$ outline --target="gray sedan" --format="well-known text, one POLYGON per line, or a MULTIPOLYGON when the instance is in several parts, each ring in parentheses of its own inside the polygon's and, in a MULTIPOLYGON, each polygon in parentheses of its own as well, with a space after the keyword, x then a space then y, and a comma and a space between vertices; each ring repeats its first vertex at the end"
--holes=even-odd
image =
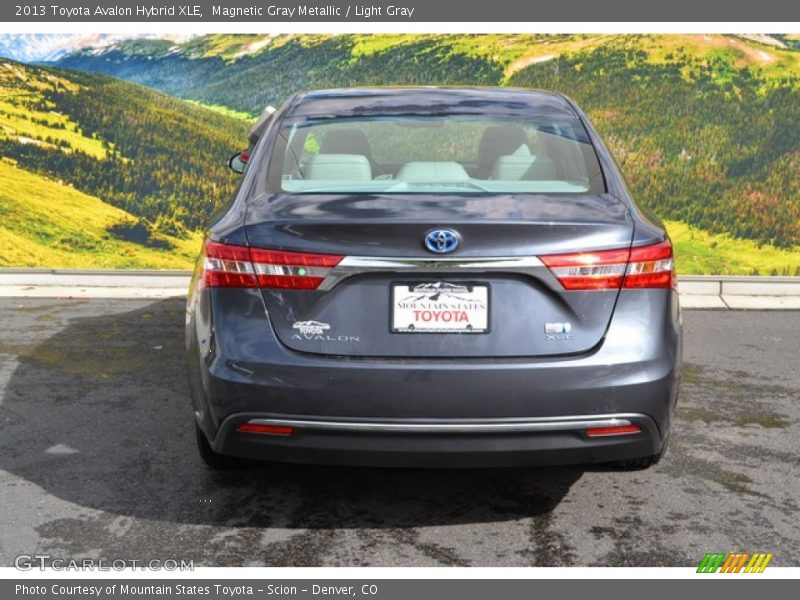
POLYGON ((194 275, 187 306, 186 346, 200 455, 213 467, 225 467, 240 458, 316 463, 397 466, 493 466, 615 462, 624 468, 646 468, 664 453, 676 404, 681 356, 681 323, 671 242, 660 222, 634 203, 606 147, 579 108, 562 95, 524 90, 467 88, 369 88, 299 93, 262 120, 248 150, 230 164, 244 173, 241 188, 210 225, 194 275))

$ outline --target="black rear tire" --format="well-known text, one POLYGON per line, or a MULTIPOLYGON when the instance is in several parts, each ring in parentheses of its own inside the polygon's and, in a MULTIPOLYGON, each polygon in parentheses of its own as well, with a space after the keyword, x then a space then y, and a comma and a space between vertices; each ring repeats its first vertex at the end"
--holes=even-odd
POLYGON ((667 437, 663 442, 661 450, 658 454, 642 457, 620 461, 614 464, 618 469, 634 471, 647 469, 657 464, 662 458, 666 452, 668 445, 669 438, 667 437))
POLYGON ((228 470, 236 466, 235 460, 230 457, 220 454, 214 451, 202 430, 195 424, 196 439, 199 454, 204 463, 212 470, 228 470))
POLYGON ((621 461, 614 463, 615 467, 621 470, 631 471, 644 470, 656 464, 661 459, 661 454, 654 455, 621 461))

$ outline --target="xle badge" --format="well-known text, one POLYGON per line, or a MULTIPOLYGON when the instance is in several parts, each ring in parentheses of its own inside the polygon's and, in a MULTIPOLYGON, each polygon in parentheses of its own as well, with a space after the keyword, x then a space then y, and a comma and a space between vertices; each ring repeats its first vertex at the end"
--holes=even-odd
POLYGON ((547 341, 563 341, 571 339, 570 333, 572 328, 571 322, 549 322, 544 324, 544 329, 547 341))

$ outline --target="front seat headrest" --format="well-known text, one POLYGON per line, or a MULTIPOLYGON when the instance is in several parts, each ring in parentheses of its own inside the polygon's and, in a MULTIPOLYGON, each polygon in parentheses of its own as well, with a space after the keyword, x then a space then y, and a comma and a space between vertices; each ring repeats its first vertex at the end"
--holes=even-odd
POLYGON ((488 178, 491 174, 495 164, 500 157, 513 154, 522 145, 528 143, 527 134, 522 127, 514 125, 495 125, 487 128, 484 132, 479 143, 478 154, 478 169, 476 174, 478 178, 488 178))
POLYGON ((332 130, 325 133, 320 145, 320 154, 345 154, 365 156, 372 163, 372 157, 371 148, 367 137, 365 133, 358 129, 343 129, 339 130, 332 130))

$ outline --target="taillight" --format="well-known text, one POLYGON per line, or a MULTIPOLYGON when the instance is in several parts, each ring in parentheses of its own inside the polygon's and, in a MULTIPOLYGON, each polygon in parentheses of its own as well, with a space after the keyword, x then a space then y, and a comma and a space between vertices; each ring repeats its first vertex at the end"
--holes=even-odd
POLYGON ((632 248, 630 259, 623 284, 623 288, 675 288, 677 284, 672 246, 669 240, 658 244, 632 248))
POLYGON ((551 271, 566 290, 606 290, 624 288, 666 288, 675 287, 676 283, 672 246, 668 240, 657 244, 632 248, 540 256, 541 260, 551 271))
POLYGON ((618 289, 624 276, 630 254, 630 249, 623 249, 593 252, 579 252, 575 253, 540 256, 542 261, 553 273, 566 290, 599 290, 618 289))
POLYGON ((222 244, 207 239, 204 246, 203 277, 203 284, 207 287, 239 287, 254 288, 258 285, 250 255, 249 247, 222 244))
POLYGON ((206 287, 230 287, 294 289, 299 290, 316 290, 329 272, 342 260, 341 256, 280 251, 225 244, 207 240, 204 247, 203 282, 206 287))

